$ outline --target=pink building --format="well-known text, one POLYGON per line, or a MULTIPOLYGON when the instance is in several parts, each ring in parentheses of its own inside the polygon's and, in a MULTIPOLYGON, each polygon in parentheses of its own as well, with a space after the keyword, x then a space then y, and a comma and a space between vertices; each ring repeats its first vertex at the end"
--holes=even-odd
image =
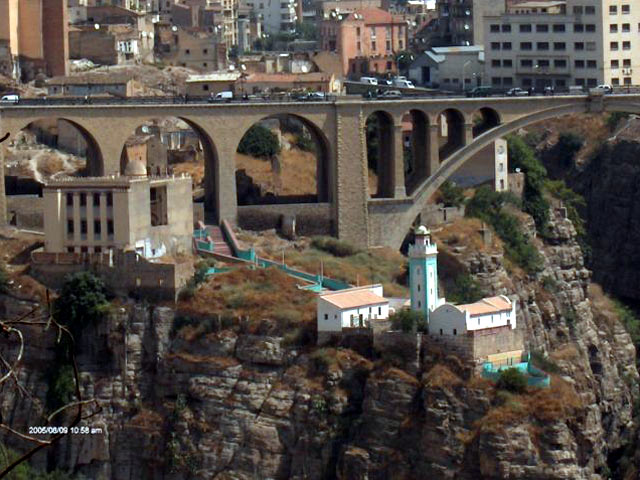
POLYGON ((377 8, 365 8, 346 14, 331 12, 327 20, 322 21, 320 28, 320 45, 323 50, 337 53, 341 59, 343 75, 356 78, 367 75, 380 75, 397 72, 395 54, 407 48, 407 24, 387 11, 377 8))

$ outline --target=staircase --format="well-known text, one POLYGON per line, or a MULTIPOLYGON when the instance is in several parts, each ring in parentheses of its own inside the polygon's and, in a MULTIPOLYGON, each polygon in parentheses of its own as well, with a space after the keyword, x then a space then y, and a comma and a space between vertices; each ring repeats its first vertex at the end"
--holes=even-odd
POLYGON ((222 231, 220 227, 216 225, 207 225, 207 229, 209 236, 213 242, 214 246, 214 250, 213 250, 216 254, 220 254, 229 256, 233 256, 233 252, 225 240, 222 231))

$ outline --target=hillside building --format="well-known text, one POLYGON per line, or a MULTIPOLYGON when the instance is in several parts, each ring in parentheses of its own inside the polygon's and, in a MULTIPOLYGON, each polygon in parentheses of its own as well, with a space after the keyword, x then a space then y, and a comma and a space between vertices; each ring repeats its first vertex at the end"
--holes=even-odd
POLYGON ((386 320, 389 316, 389 301, 383 297, 383 288, 380 284, 353 288, 326 293, 319 295, 317 302, 317 320, 318 332, 341 333, 344 328, 360 328, 369 327, 373 320, 386 320))
POLYGON ((526 2, 512 5, 503 15, 484 17, 485 77, 492 86, 507 88, 516 87, 542 89, 547 86, 566 88, 572 85, 591 87, 604 83, 614 85, 636 85, 640 83, 640 65, 634 52, 640 44, 640 6, 634 3, 609 0, 567 0, 526 2))
POLYGON ((0 45, 5 44, 6 54, 0 57, 0 70, 7 72, 16 80, 29 81, 41 72, 48 76, 67 75, 68 71, 69 50, 68 41, 68 21, 67 6, 65 0, 34 0, 30 1, 16 0, 0 0, 0 45))

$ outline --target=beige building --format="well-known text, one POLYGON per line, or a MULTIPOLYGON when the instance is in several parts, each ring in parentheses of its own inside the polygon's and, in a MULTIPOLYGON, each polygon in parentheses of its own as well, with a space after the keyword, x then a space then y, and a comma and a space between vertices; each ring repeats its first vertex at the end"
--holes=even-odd
POLYGON ((186 67, 201 71, 212 71, 225 69, 227 65, 227 49, 225 43, 220 43, 214 34, 198 29, 189 29, 166 25, 156 26, 157 35, 159 35, 158 52, 162 61, 171 65, 186 67))
POLYGON ((220 72, 215 72, 208 74, 190 76, 186 81, 186 93, 191 96, 203 96, 214 95, 222 91, 234 91, 236 82, 241 76, 240 72, 235 71, 229 72, 224 71, 220 72))
POLYGON ((147 259, 160 257, 170 254, 190 252, 193 230, 192 179, 188 177, 147 177, 145 168, 141 162, 130 162, 124 176, 85 178, 69 178, 51 181, 43 187, 45 229, 45 242, 44 251, 48 253, 102 253, 112 251, 133 251, 147 259))
POLYGON ((568 0, 564 2, 554 1, 541 1, 513 4, 504 15, 485 17, 485 73, 486 83, 498 87, 509 88, 513 86, 541 89, 547 86, 566 88, 572 85, 592 87, 602 83, 609 83, 613 85, 635 85, 640 83, 640 57, 634 51, 640 44, 640 6, 629 0, 568 0))
POLYGON ((99 75, 86 74, 82 75, 55 77, 46 81, 48 96, 73 96, 80 97, 96 95, 112 95, 120 97, 129 97, 134 95, 134 81, 130 76, 114 74, 99 75))
POLYGON ((11 58, 11 74, 15 79, 28 80, 34 78, 36 74, 42 72, 50 76, 67 74, 69 54, 67 34, 68 30, 67 10, 65 0, 0 0, 0 42, 6 42, 11 58))

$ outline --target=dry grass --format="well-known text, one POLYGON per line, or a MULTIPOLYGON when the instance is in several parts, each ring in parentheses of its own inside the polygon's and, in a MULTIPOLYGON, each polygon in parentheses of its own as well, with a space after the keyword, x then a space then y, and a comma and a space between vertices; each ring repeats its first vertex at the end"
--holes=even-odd
POLYGON ((598 325, 605 325, 612 328, 618 320, 619 316, 618 312, 612 300, 605 294, 600 285, 591 283, 588 288, 588 297, 592 305, 592 310, 594 313, 594 319, 598 325))
POLYGON ((288 326, 292 324, 315 321, 315 294, 297 288, 299 281, 276 269, 260 269, 240 268, 229 272, 215 275, 199 288, 193 298, 179 302, 178 308, 185 316, 204 317, 219 314, 248 317, 253 321, 265 319, 275 319, 288 326))
POLYGON ((172 165, 173 171, 176 175, 187 174, 192 177, 194 188, 202 186, 204 179, 204 162, 183 162, 181 163, 177 163, 172 165))
POLYGON ((416 387, 419 387, 419 382, 416 378, 405 371, 394 367, 388 367, 378 375, 383 378, 390 378, 404 382, 412 385, 416 387))
POLYGON ((228 357, 196 355, 186 352, 175 352, 167 355, 167 360, 178 359, 185 362, 197 364, 206 363, 215 365, 217 368, 222 369, 230 368, 238 365, 239 363, 234 357, 228 357))
POLYGON ((491 243, 487 245, 484 243, 481 231, 483 226, 483 222, 475 218, 462 218, 444 226, 433 233, 435 240, 444 248, 453 248, 459 246, 467 247, 467 250, 474 252, 502 253, 502 243, 498 236, 493 233, 491 243))
POLYGON ((577 359, 580 355, 576 347, 572 344, 568 344, 553 351, 549 353, 550 358, 555 362, 562 361, 571 362, 577 359))
POLYGON ((551 375, 551 386, 547 388, 539 388, 529 387, 526 393, 519 395, 511 394, 507 392, 497 392, 496 397, 501 399, 502 404, 493 408, 480 420, 476 424, 476 428, 482 432, 503 432, 504 428, 522 423, 538 422, 543 428, 545 424, 557 421, 561 421, 575 414, 577 410, 583 408, 583 404, 573 387, 559 376, 551 375))
POLYGON ((450 388, 455 387, 463 383, 461 379, 444 365, 437 364, 426 373, 423 377, 425 387, 437 389, 438 388, 450 388))

